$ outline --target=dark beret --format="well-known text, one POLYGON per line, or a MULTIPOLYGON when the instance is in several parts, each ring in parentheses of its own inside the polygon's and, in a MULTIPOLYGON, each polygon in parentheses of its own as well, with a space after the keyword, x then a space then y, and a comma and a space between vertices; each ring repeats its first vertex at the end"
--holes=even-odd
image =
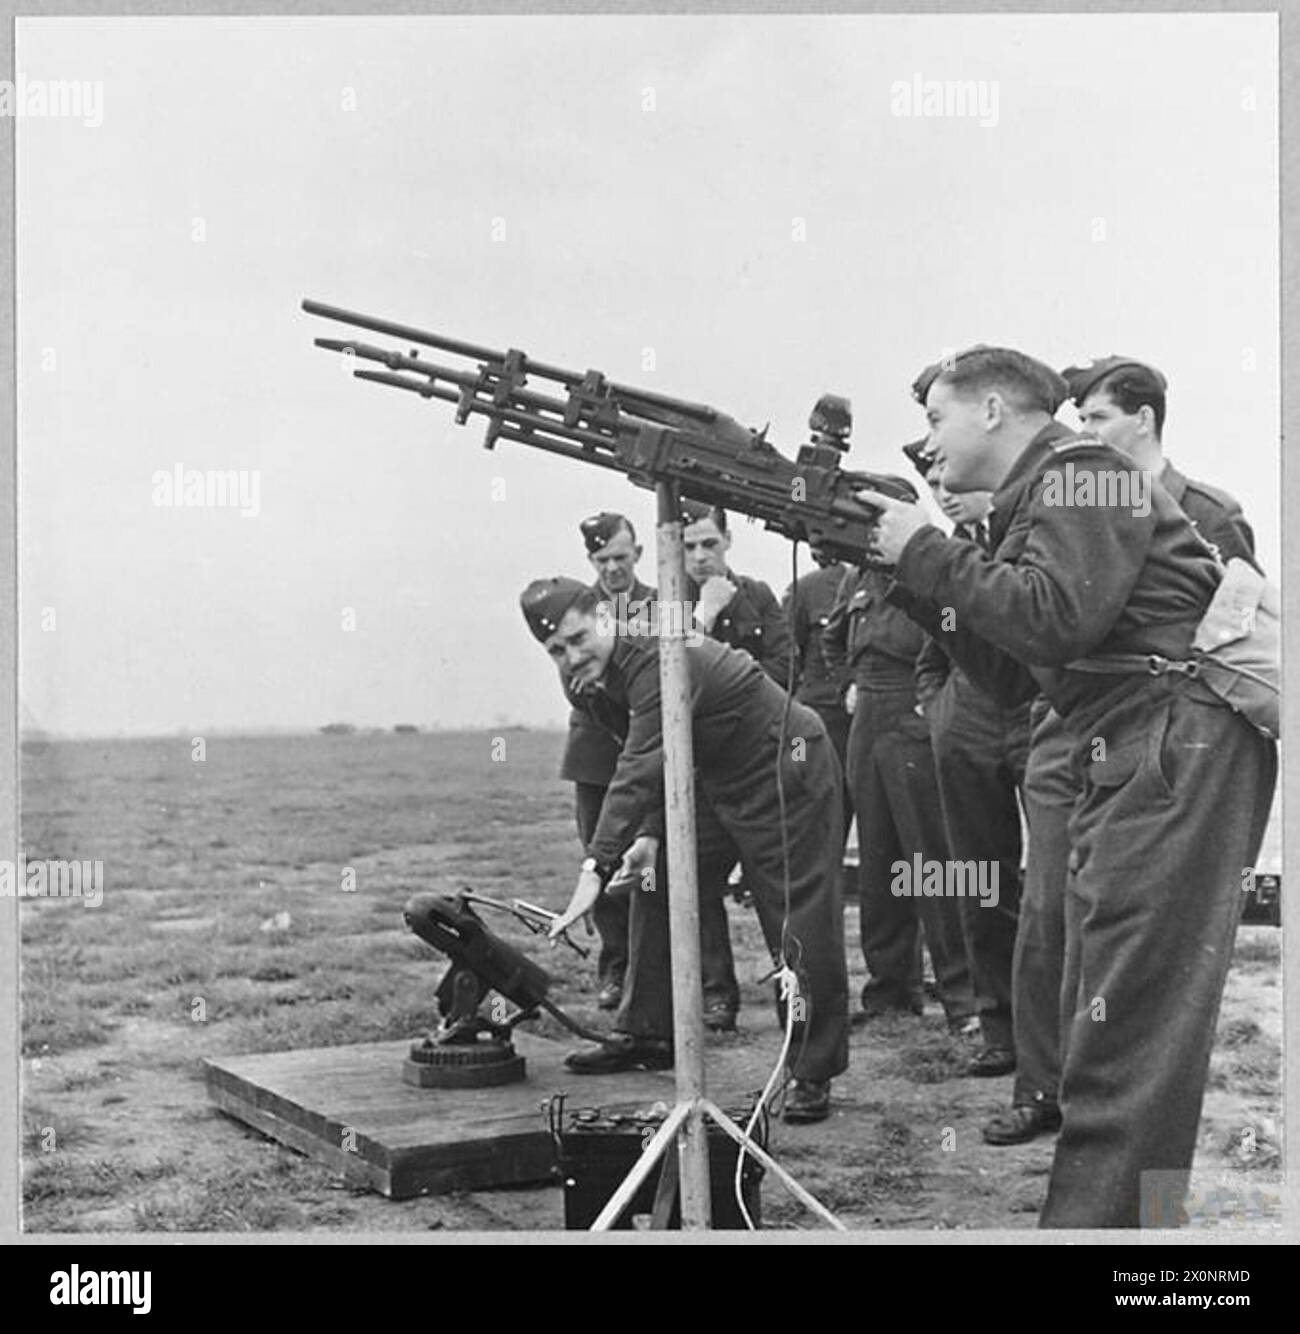
POLYGON ((629 522, 624 515, 613 512, 602 512, 581 521, 579 527, 587 552, 593 554, 605 546, 624 528, 632 528, 629 522))
POLYGON ((912 383, 911 390, 913 396, 917 402, 924 406, 930 388, 944 368, 944 362, 936 362, 928 365, 920 372, 912 383))
POLYGON ((535 580, 521 594, 520 603, 525 618, 534 637, 543 643, 556 631, 565 614, 577 599, 588 590, 588 586, 575 579, 559 576, 535 580))
POLYGON ((902 451, 923 478, 927 478, 933 464, 934 452, 931 448, 928 436, 903 445, 902 451))
POLYGON ((726 531, 726 520, 725 511, 721 511, 714 505, 690 499, 682 498, 679 503, 680 521, 686 525, 712 519, 717 523, 721 531, 726 531))
POLYGON ((1167 391, 1167 382, 1164 376, 1152 366, 1133 359, 1112 354, 1094 361, 1083 367, 1070 367, 1060 372, 1069 389, 1069 397, 1080 407, 1089 395, 1104 378, 1121 369, 1139 370, 1152 376, 1162 392, 1167 391))

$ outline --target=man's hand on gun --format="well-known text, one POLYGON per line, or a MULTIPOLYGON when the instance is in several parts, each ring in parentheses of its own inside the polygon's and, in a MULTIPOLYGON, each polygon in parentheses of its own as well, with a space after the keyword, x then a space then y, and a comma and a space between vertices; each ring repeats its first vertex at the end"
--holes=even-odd
POLYGON ((931 522, 919 504, 900 501, 877 491, 864 489, 854 492, 856 500, 879 510, 870 555, 888 565, 895 565, 907 543, 914 534, 931 522))
MULTIPOLYGON (((637 838, 625 853, 618 869, 610 880, 608 888, 614 892, 625 891, 638 883, 643 883, 647 872, 652 875, 659 849, 659 839, 644 834, 637 838)), ((552 942, 578 920, 591 912, 604 889, 598 871, 585 869, 580 872, 569 906, 552 923, 549 934, 552 942)))

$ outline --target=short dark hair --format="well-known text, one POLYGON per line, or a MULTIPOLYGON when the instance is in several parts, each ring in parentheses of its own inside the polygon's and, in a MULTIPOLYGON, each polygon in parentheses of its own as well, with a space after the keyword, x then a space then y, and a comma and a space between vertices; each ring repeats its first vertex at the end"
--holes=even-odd
POLYGON ((964 397, 974 397, 997 389, 1018 411, 1042 411, 1052 416, 1069 395, 1065 380, 1049 367, 1024 353, 1009 348, 977 347, 961 353, 943 363, 935 380, 943 382, 964 397))
POLYGON ((684 501, 682 507, 682 517, 685 524, 700 522, 711 520, 722 534, 727 533, 727 513, 723 507, 715 505, 707 505, 702 502, 684 501))
POLYGON ((1154 417, 1156 438, 1161 437, 1166 411, 1166 395, 1164 386, 1155 372, 1145 366, 1129 365, 1118 369, 1106 376, 1089 391, 1088 398, 1097 393, 1105 393, 1125 415, 1135 415, 1142 406, 1150 406, 1154 417))

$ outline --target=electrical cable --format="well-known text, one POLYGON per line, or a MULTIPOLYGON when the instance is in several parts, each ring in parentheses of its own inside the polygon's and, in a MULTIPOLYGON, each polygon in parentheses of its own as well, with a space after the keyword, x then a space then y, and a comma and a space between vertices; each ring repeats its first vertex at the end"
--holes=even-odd
MULTIPOLYGON (((745 1205, 742 1186, 744 1155, 753 1143, 754 1129, 773 1095, 775 1086, 786 1070, 800 1000, 798 976, 789 959, 793 952, 796 962, 802 962, 801 942, 795 941, 796 950, 790 951, 789 929, 791 890, 788 828, 782 768, 790 713, 796 684, 795 621, 796 588, 798 577, 798 541, 791 545, 791 593, 787 616, 791 647, 785 699, 779 732, 776 759, 776 781, 782 850, 783 892, 783 913, 780 937, 781 969, 777 977, 781 998, 785 1005, 785 1032, 780 1053, 743 1132, 745 1143, 738 1149, 733 1187, 737 1204, 749 1230, 757 1230, 745 1205)), ((808 1039, 809 1023, 805 1021, 797 1062, 802 1055, 808 1039)), ((806 1001, 811 1009, 810 996, 806 1001)))
POLYGON ((786 1003, 786 1023, 783 1043, 776 1063, 743 1131, 746 1144, 737 1153, 735 1173, 733 1187, 737 1203, 748 1230, 757 1230, 745 1203, 742 1183, 745 1147, 753 1143, 753 1133, 772 1093, 773 1087, 785 1068, 785 1064, 792 1041, 795 1009, 793 1002, 797 993, 797 979, 791 969, 783 968, 778 978, 786 1003))

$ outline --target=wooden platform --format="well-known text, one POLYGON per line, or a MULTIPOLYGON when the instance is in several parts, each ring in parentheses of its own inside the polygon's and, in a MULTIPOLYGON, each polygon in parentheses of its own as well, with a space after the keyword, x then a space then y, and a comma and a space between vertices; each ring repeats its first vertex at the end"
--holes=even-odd
MULTIPOLYGON (((527 1080, 513 1085, 475 1090, 417 1089, 402 1080, 402 1067, 410 1040, 299 1050, 204 1061, 208 1094, 218 1108, 266 1135, 391 1198, 545 1181, 551 1176, 554 1153, 542 1104, 561 1091, 571 1108, 675 1101, 673 1073, 639 1072, 605 1076, 576 1076, 562 1068, 563 1057, 577 1045, 516 1033, 515 1046, 527 1061, 527 1080)), ((726 1052, 714 1052, 710 1064, 710 1095, 725 1098, 736 1091, 735 1081, 727 1078, 726 1052)))

